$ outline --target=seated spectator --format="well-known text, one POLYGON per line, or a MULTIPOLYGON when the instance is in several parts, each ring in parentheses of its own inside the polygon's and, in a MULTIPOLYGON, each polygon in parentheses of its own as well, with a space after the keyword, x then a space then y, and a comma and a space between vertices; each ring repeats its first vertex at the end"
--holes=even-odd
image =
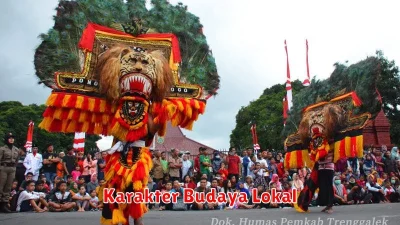
MULTIPOLYGON (((232 187, 236 187, 238 180, 237 181, 236 176, 231 176, 230 180, 232 184, 232 187)), ((210 186, 208 185, 209 183, 208 181, 207 186, 208 187, 210 186)))
POLYGON ((225 194, 229 193, 233 193, 234 191, 233 187, 232 189, 232 184, 230 180, 227 180, 223 181, 223 186, 221 190, 221 192, 224 192, 225 194))
POLYGON ((362 188, 366 187, 365 175, 364 177, 364 175, 360 175, 359 179, 355 182, 362 188))
POLYGON ((160 190, 161 191, 166 189, 166 184, 170 181, 170 177, 169 174, 165 174, 162 180, 160 180, 157 184, 157 190, 160 190))
POLYGON ((400 194, 396 192, 389 181, 388 180, 385 184, 384 194, 385 196, 386 201, 393 203, 399 202, 400 194))
POLYGON ((282 191, 282 187, 277 174, 273 174, 272 177, 272 178, 269 184, 270 188, 271 189, 272 189, 271 184, 275 184, 275 187, 277 191, 282 191))
POLYGON ((91 177, 90 182, 86 184, 86 188, 88 193, 91 193, 91 191, 96 189, 99 186, 97 178, 97 174, 92 174, 91 177))
POLYGON ((252 171, 255 177, 254 180, 254 186, 258 186, 262 185, 264 190, 266 189, 267 185, 267 183, 264 177, 265 169, 261 168, 261 164, 260 162, 256 162, 253 171, 252 171))
POLYGON ((367 174, 367 177, 370 173, 371 175, 372 170, 376 168, 375 163, 375 162, 372 157, 371 154, 367 154, 363 163, 363 169, 366 176, 367 174))
MULTIPOLYGON (((197 187, 200 187, 201 183, 201 179, 206 178, 208 180, 207 176, 208 178, 207 174, 203 174, 201 177, 200 181, 197 183, 197 187)), ((208 181, 207 180, 206 186, 208 189, 211 185, 212 184, 208 181)))
MULTIPOLYGON (((232 209, 250 209, 254 207, 253 205, 248 204, 239 202, 238 199, 240 198, 236 198, 236 202, 234 204, 227 207, 225 208, 229 210, 232 209)), ((239 193, 241 192, 240 189, 236 189, 236 192, 239 193)), ((238 184, 241 183, 240 181, 238 184)))
MULTIPOLYGON (((284 182, 283 184, 283 188, 282 193, 287 192, 285 193, 289 193, 290 197, 292 193, 292 190, 291 192, 292 188, 289 182, 284 182)), ((293 203, 282 203, 281 206, 282 208, 287 207, 293 207, 293 203)))
MULTIPOLYGON (((209 183, 205 177, 202 177, 200 181, 200 185, 195 189, 195 192, 207 194, 209 191, 210 193, 210 188, 207 187, 207 183, 209 183)), ((202 203, 194 202, 192 206, 192 209, 195 210, 203 210, 214 209, 214 206, 217 206, 212 203, 202 203)))
POLYGON ((33 176, 33 173, 32 172, 28 172, 25 176, 25 180, 22 181, 20 186, 19 189, 21 191, 25 190, 25 188, 27 181, 31 181, 33 176))
POLYGON ((12 184, 11 192, 10 194, 10 198, 11 200, 12 196, 18 192, 18 181, 16 180, 14 180, 12 184))
POLYGON ((251 190, 252 190, 254 186, 253 179, 251 175, 248 175, 246 178, 244 185, 244 186, 251 194, 251 190))
POLYGON ((58 189, 57 188, 57 184, 63 180, 59 177, 57 176, 55 176, 54 179, 53 183, 53 187, 50 191, 49 194, 50 196, 54 194, 58 189))
POLYGON ((370 194, 371 193, 373 196, 372 200, 373 202, 374 203, 382 203, 386 202, 384 195, 384 191, 380 185, 376 183, 374 175, 370 174, 368 177, 368 181, 366 184, 366 186, 370 194))
POLYGON ((104 179, 103 179, 99 181, 99 186, 96 187, 96 195, 99 196, 100 187, 104 185, 105 181, 104 179))
POLYGON ((69 187, 68 189, 72 196, 72 197, 79 192, 79 188, 77 183, 76 182, 72 182, 69 187))
POLYGON ((40 180, 44 181, 43 182, 43 184, 44 190, 45 188, 48 194, 51 190, 51 183, 48 181, 47 180, 44 174, 43 173, 40 177, 40 180))
POLYGON ((78 181, 80 179, 81 175, 81 169, 79 165, 78 164, 75 168, 75 170, 73 170, 71 174, 72 176, 73 181, 78 181))
POLYGON ((339 205, 343 205, 347 204, 347 192, 346 187, 340 182, 342 182, 340 178, 341 177, 335 176, 334 179, 333 189, 334 191, 334 203, 339 205))
POLYGON ((183 187, 186 188, 194 189, 196 188, 196 184, 194 183, 192 178, 188 175, 187 174, 184 178, 184 182, 183 187))
MULTIPOLYGON (((256 204, 255 203, 254 208, 258 209, 265 208, 269 208, 269 203, 267 203, 261 202, 256 204)), ((257 188, 257 195, 260 200, 261 198, 262 193, 264 193, 265 192, 264 187, 263 185, 259 185, 257 188)))
POLYGON ((85 177, 83 176, 79 176, 78 183, 77 181, 78 187, 79 188, 82 186, 84 186, 86 190, 86 186, 85 177))
POLYGON ((81 186, 78 192, 73 196, 72 197, 73 200, 77 200, 76 203, 76 204, 78 208, 78 212, 83 212, 87 210, 88 210, 89 206, 89 200, 91 199, 90 195, 86 192, 86 190, 84 186, 81 186))
MULTIPOLYGON (((266 192, 271 193, 271 189, 276 189, 277 192, 282 191, 277 188, 277 184, 276 182, 272 182, 271 184, 270 182, 270 187, 266 189, 266 192)), ((270 208, 279 208, 279 204, 277 203, 270 203, 270 208)))
POLYGON ((92 211, 96 211, 100 210, 99 200, 97 196, 96 190, 92 190, 90 194, 90 198, 91 197, 89 201, 89 209, 92 211))
POLYGON ((19 212, 28 212, 32 211, 39 212, 39 213, 44 212, 48 210, 47 208, 48 204, 45 199, 45 195, 44 193, 34 192, 35 186, 35 182, 32 180, 28 180, 30 181, 26 181, 26 190, 22 191, 19 196, 18 198, 16 211, 19 212))
POLYGON ((50 197, 49 206, 49 211, 54 212, 62 212, 71 211, 76 207, 76 203, 74 202, 73 202, 71 193, 67 190, 66 182, 64 181, 59 181, 57 184, 56 188, 57 188, 55 193, 50 197))
POLYGON ((42 180, 38 180, 36 183, 35 192, 38 192, 43 193, 47 195, 49 192, 48 190, 44 188, 44 182, 42 180))
MULTIPOLYGON (((160 211, 165 210, 172 210, 173 208, 173 204, 172 202, 168 203, 165 203, 162 201, 161 200, 159 209, 160 211)), ((166 181, 165 185, 165 189, 162 190, 162 192, 171 192, 172 188, 172 182, 168 180, 169 181, 166 181)), ((160 182, 162 182, 161 180, 160 182)))
POLYGON ((67 187, 69 187, 73 181, 74 183, 75 181, 75 179, 74 181, 72 175, 67 175, 66 178, 67 183, 67 187))
POLYGON ((371 203, 372 195, 371 193, 368 193, 366 186, 362 187, 356 183, 353 184, 351 180, 353 178, 350 178, 348 196, 347 194, 347 199, 349 204, 367 204, 371 203))
POLYGON ((244 183, 242 182, 238 182, 236 188, 237 191, 238 189, 240 193, 245 193, 247 195, 247 199, 250 200, 250 192, 244 187, 244 183))
POLYGON ((292 188, 297 190, 298 192, 299 194, 300 192, 304 187, 303 183, 300 179, 297 173, 294 173, 293 176, 292 188))

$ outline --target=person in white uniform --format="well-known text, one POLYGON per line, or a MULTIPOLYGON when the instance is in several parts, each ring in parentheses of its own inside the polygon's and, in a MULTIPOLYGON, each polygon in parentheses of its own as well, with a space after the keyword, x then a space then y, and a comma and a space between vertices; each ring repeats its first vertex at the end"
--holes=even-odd
POLYGON ((31 172, 33 175, 32 180, 37 181, 40 173, 40 169, 42 168, 43 164, 43 159, 41 154, 39 153, 38 152, 38 147, 35 145, 33 145, 32 149, 32 153, 28 153, 26 157, 25 158, 24 163, 23 163, 26 169, 25 175, 29 172, 31 172))

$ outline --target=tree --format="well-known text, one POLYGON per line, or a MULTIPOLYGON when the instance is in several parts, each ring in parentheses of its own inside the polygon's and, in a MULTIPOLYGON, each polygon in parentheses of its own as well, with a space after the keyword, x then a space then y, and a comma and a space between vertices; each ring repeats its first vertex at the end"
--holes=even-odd
MULTIPOLYGON (((179 39, 182 61, 180 71, 181 80, 190 83, 200 84, 208 93, 215 95, 215 89, 219 88, 220 79, 216 67, 215 60, 207 43, 206 38, 202 32, 202 25, 199 20, 199 18, 187 11, 187 7, 180 3, 174 7, 165 0, 151 0, 153 7, 150 11, 145 7, 146 0, 127 0, 126 2, 122 0, 86 0, 66 1, 62 0, 57 9, 57 14, 54 18, 55 24, 53 28, 49 30, 47 34, 40 34, 42 42, 36 50, 34 63, 35 63, 36 74, 39 79, 39 84, 43 84, 49 87, 54 87, 54 72, 63 71, 79 72, 81 70, 79 59, 80 54, 77 46, 83 30, 89 22, 115 28, 116 24, 132 24, 133 19, 140 19, 144 26, 153 29, 144 29, 136 30, 136 33, 156 31, 167 33, 174 33, 179 39)), ((117 26, 123 29, 124 26, 117 26)), ((128 26, 130 30, 133 26, 128 26)))
MULTIPOLYGON (((6 133, 11 132, 16 136, 15 145, 20 148, 24 147, 26 140, 28 125, 31 120, 35 123, 33 138, 33 143, 39 146, 39 150, 44 151, 47 144, 53 144, 57 152, 66 151, 68 146, 72 146, 74 137, 74 134, 52 133, 48 132, 39 128, 38 125, 42 119, 42 115, 45 109, 45 105, 35 105, 35 104, 24 106, 20 102, 12 101, 7 101, 3 102, 0 102, 0 137, 3 137, 6 133)), ((86 137, 85 147, 86 151, 97 148, 96 142, 100 139, 97 135, 90 135, 86 137)))
MULTIPOLYGON (((242 149, 253 146, 250 128, 252 124, 257 124, 257 132, 259 144, 262 149, 272 149, 283 150, 283 139, 281 135, 283 128, 283 106, 282 101, 286 93, 285 84, 278 84, 264 90, 263 94, 256 100, 251 102, 248 106, 241 108, 236 116, 236 126, 230 136, 231 145, 238 149, 242 149)), ((303 89, 302 83, 297 80, 293 82, 292 81, 293 93, 296 93, 303 89)))

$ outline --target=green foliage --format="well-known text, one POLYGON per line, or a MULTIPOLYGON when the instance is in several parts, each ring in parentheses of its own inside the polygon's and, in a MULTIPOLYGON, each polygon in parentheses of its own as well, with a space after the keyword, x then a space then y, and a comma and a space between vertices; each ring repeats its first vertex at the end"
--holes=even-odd
POLYGON ((110 27, 115 23, 130 24, 134 18, 139 18, 143 21, 144 25, 163 33, 174 33, 179 39, 182 58, 181 71, 180 70, 181 78, 186 82, 199 84, 204 87, 206 91, 212 93, 215 89, 219 88, 220 81, 215 62, 208 45, 205 37, 202 32, 202 27, 199 18, 187 11, 187 7, 180 3, 174 7, 165 0, 151 0, 154 7, 148 11, 145 6, 145 0, 127 0, 126 3, 122 0, 77 0, 75 1, 61 1, 57 10, 57 16, 54 17, 55 23, 54 27, 46 34, 40 35, 42 42, 36 50, 35 55, 35 62, 36 74, 40 81, 38 82, 50 87, 54 85, 53 73, 59 71, 66 71, 79 72, 80 70, 78 43, 82 33, 88 22, 91 22, 110 27))
MULTIPOLYGON (((263 149, 270 149, 283 150, 283 139, 281 135, 283 128, 283 99, 286 94, 285 85, 283 84, 278 84, 264 90, 263 94, 256 100, 251 102, 248 106, 241 108, 236 116, 236 126, 230 136, 231 145, 239 149, 244 149, 248 147, 252 147, 252 138, 250 128, 252 124, 257 124, 257 133, 259 145, 263 149)), ((293 93, 295 94, 304 89, 303 84, 297 80, 292 83, 293 93)))
MULTIPOLYGON (((33 141, 34 144, 38 145, 40 151, 44 151, 47 144, 53 144, 57 152, 66 151, 68 146, 72 146, 73 142, 74 134, 50 133, 37 127, 42 119, 42 115, 45 109, 45 105, 41 105, 39 106, 34 104, 25 106, 19 102, 11 101, 7 101, 5 102, 0 102, 0 136, 2 141, 5 133, 12 132, 16 136, 15 145, 20 148, 24 147, 26 140, 29 123, 31 119, 35 124, 34 128, 33 141)), ((86 137, 85 148, 87 150, 97 148, 96 142, 100 139, 97 135, 90 135, 86 137)))

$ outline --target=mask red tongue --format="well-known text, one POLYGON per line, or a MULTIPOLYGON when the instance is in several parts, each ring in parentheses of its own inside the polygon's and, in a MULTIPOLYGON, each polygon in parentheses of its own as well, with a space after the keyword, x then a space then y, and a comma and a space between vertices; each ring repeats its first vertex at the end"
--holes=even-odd
POLYGON ((320 129, 318 127, 314 127, 312 130, 313 134, 315 135, 320 134, 320 129))

